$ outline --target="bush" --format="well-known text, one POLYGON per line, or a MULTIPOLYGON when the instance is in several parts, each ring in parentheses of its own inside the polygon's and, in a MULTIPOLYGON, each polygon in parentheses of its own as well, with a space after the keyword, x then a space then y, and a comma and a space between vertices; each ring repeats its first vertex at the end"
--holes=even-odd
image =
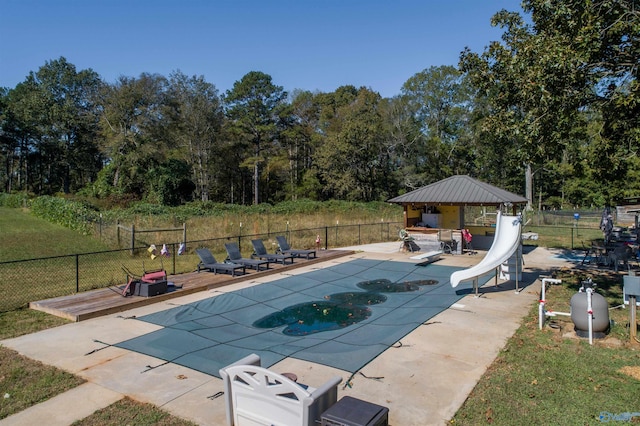
POLYGON ((0 206, 4 207, 15 208, 28 207, 29 203, 29 195, 22 193, 11 194, 7 193, 0 193, 0 206))
POLYGON ((79 231, 85 235, 91 234, 92 228, 92 223, 98 221, 99 217, 98 212, 94 210, 84 203, 73 201, 69 201, 62 198, 47 196, 42 196, 35 199, 31 202, 31 212, 36 216, 71 229, 79 231))

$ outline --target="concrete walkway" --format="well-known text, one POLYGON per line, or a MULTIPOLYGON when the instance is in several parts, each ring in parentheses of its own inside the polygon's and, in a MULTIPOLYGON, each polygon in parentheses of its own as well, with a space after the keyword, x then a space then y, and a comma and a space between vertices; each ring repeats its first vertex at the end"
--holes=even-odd
MULTIPOLYGON (((482 289, 480 297, 467 296, 403 338, 399 344, 388 349, 351 378, 349 386, 344 386, 350 377, 350 373, 321 365, 288 358, 270 368, 276 371, 296 372, 301 382, 317 386, 333 375, 343 376, 338 397, 350 396, 389 407, 389 425, 400 426, 443 425, 454 415, 539 296, 539 278, 549 275, 552 269, 572 265, 549 250, 537 248, 524 255, 525 267, 522 292, 516 293, 513 282, 506 282, 495 288, 492 280, 482 289)), ((153 404, 179 417, 190 420, 200 425, 225 425, 224 397, 217 397, 222 390, 222 380, 193 370, 109 345, 150 332, 160 328, 132 318, 218 295, 216 290, 194 294, 109 316, 71 324, 0 342, 26 356, 85 378, 88 382, 59 396, 0 421, 0 425, 67 425, 111 404, 126 395, 136 400, 153 404)), ((415 254, 398 252, 398 242, 349 248, 357 251, 354 255, 290 271, 287 276, 358 258, 420 262, 409 258, 415 254)), ((445 255, 438 263, 446 265, 469 267, 481 260, 485 252, 474 255, 445 255)), ((282 278, 279 273, 247 282, 224 287, 225 292, 282 278)))

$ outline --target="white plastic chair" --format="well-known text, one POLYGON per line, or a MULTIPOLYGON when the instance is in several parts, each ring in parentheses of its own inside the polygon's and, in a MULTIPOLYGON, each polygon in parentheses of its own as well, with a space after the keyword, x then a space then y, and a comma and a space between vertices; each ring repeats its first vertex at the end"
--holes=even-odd
POLYGON ((253 354, 220 370, 220 375, 224 381, 225 397, 227 412, 227 425, 232 426, 255 425, 310 426, 317 425, 320 421, 321 414, 337 402, 337 386, 342 380, 340 376, 335 376, 318 388, 304 387, 282 375, 259 366, 260 360, 259 355, 253 354))

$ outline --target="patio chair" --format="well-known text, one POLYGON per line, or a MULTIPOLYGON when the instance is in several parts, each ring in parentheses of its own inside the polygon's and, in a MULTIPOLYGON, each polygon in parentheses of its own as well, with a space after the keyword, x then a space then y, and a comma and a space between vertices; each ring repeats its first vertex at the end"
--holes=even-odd
POLYGON ((260 271, 263 266, 265 270, 269 268, 269 260, 262 260, 246 258, 243 258, 238 246, 235 242, 229 242, 224 244, 228 255, 227 259, 234 263, 243 265, 247 267, 255 269, 256 271, 260 271))
POLYGON ((260 356, 252 354, 218 371, 223 380, 227 422, 228 426, 258 425, 311 426, 319 424, 323 413, 337 402, 337 386, 343 379, 337 375, 333 377, 317 389, 297 383, 286 376, 271 371, 260 366, 260 356))
POLYGON ((208 248, 200 248, 195 250, 200 260, 197 266, 197 270, 199 273, 201 269, 208 270, 216 274, 220 271, 230 273, 233 277, 237 271, 241 270, 243 275, 246 273, 246 266, 244 265, 233 263, 221 263, 217 261, 208 248))
POLYGON ((615 272, 618 272, 620 262, 622 262, 622 265, 628 269, 630 268, 629 260, 631 256, 631 248, 626 245, 621 245, 615 247, 608 255, 607 264, 614 267, 615 272))
POLYGON ((290 254, 296 257, 304 257, 309 260, 311 257, 316 258, 316 250, 292 249, 284 236, 276 236, 276 240, 278 244, 279 248, 279 252, 283 254, 290 254))
POLYGON ((440 230, 438 234, 438 239, 440 243, 440 250, 444 253, 455 254, 457 247, 457 241, 453 237, 453 230, 440 230))
POLYGON ((261 239, 251 240, 255 252, 251 256, 252 258, 265 259, 271 262, 275 262, 276 263, 280 262, 284 265, 288 259, 290 263, 294 263, 294 256, 291 254, 272 254, 268 253, 261 239))
POLYGON ((414 238, 404 229, 400 229, 398 234, 401 241, 400 250, 401 251, 405 250, 406 251, 412 252, 416 251, 420 251, 420 247, 415 242, 414 238))

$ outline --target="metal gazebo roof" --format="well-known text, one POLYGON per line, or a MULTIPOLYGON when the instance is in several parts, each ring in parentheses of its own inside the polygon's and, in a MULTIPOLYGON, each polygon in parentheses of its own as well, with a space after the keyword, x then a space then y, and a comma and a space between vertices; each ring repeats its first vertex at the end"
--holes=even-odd
POLYGON ((409 203, 430 204, 465 205, 477 205, 498 206, 502 204, 510 203, 515 205, 528 203, 526 198, 489 184, 475 179, 467 175, 455 175, 450 177, 388 200, 391 203, 405 204, 409 203))

